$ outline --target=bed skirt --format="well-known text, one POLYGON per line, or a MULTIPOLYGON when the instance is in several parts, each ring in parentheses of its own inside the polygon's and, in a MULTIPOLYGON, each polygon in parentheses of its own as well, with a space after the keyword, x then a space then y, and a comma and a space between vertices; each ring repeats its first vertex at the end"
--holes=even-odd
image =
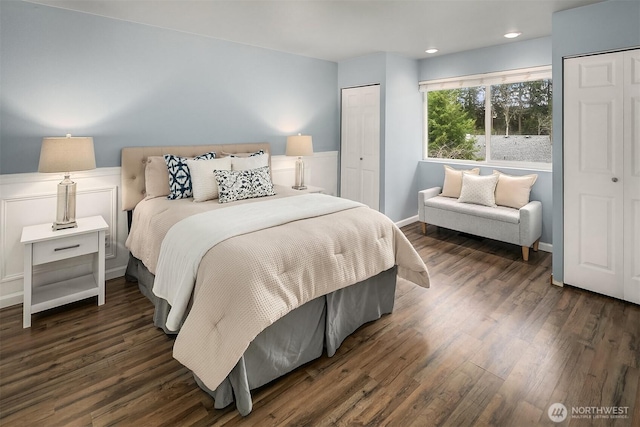
MULTIPOLYGON (((215 399, 215 408, 222 409, 235 401, 238 411, 245 416, 251 412, 252 408, 251 390, 266 384, 304 364, 321 356, 325 347, 328 356, 333 356, 345 338, 365 323, 378 319, 384 314, 391 313, 394 307, 397 272, 396 266, 369 279, 312 300, 292 311, 261 332, 252 342, 227 378, 214 390, 210 390, 194 375, 195 379, 199 386, 215 399)), ((170 306, 166 301, 155 296, 152 291, 154 277, 138 259, 131 255, 125 276, 128 281, 137 282, 140 290, 155 306, 154 317, 154 325, 162 329, 168 334, 176 334, 166 329, 165 322, 170 306)))

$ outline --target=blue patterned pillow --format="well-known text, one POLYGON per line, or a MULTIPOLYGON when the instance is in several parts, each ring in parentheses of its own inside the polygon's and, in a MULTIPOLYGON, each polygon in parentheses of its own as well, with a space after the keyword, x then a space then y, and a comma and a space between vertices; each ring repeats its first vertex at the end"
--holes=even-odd
POLYGON ((219 191, 219 203, 225 203, 240 200, 275 195, 268 166, 259 168, 246 170, 218 170, 214 171, 218 183, 219 191))
MULTIPOLYGON (((169 175, 169 186, 170 192, 167 198, 171 200, 185 198, 193 197, 192 185, 190 173, 187 163, 187 158, 168 154, 163 156, 166 163, 169 175)), ((210 152, 194 157, 194 160, 203 160, 216 158, 216 152, 210 152)))
POLYGON ((264 154, 265 153, 264 150, 260 150, 252 153, 244 153, 240 154, 226 153, 223 152, 223 154, 227 154, 228 157, 252 157, 264 154))

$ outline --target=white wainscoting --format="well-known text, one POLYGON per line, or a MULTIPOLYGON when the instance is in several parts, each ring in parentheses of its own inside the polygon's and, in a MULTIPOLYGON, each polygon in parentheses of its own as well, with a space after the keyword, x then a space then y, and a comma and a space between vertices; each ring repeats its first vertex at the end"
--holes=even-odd
MULTIPOLYGON (((23 226, 55 221, 56 210, 57 184, 62 180, 62 174, 50 174, 30 173, 24 174, 0 175, 0 307, 22 303, 23 275, 23 246, 20 241, 23 226)), ((77 183, 77 217, 101 215, 109 226, 106 235, 106 278, 122 277, 129 254, 124 246, 127 225, 126 214, 120 210, 120 167, 114 167, 74 173, 71 179, 77 183)), ((91 268, 86 259, 82 257, 39 266, 34 270, 34 286, 88 273, 91 268)))
MULTIPOLYGON (((57 184, 62 178, 61 174, 26 173, 22 174, 0 175, 0 308, 22 303, 23 285, 23 246, 20 241, 23 226, 55 221, 57 184)), ((120 189, 120 167, 111 167, 72 173, 72 180, 77 182, 77 217, 102 215, 109 226, 106 238, 106 279, 124 276, 129 254, 125 246, 127 234, 127 214, 121 210, 120 189)), ((317 153, 305 159, 305 184, 323 188, 327 194, 337 195, 338 161, 338 151, 317 153)), ((81 258, 39 266, 34 272, 34 285, 50 282, 88 273, 90 266, 81 258)), ((274 183, 282 185, 294 185, 295 157, 272 156, 272 170, 274 183)))
MULTIPOLYGON (((319 152, 310 157, 303 157, 305 168, 305 184, 323 188, 326 194, 337 195, 338 181, 338 151, 331 151, 329 152, 319 152)), ((290 186, 294 185, 295 181, 295 164, 297 157, 277 156, 273 156, 271 160, 272 166, 272 179, 275 184, 290 186)))

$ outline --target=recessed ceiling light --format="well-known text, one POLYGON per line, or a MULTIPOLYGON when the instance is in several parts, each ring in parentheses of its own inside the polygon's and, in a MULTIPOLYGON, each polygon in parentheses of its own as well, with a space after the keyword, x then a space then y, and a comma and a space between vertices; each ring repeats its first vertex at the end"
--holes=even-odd
POLYGON ((508 38, 515 38, 521 35, 521 32, 510 32, 503 35, 505 36, 503 37, 508 38))
POLYGON ((424 51, 427 53, 432 54, 438 52, 438 49, 434 48, 431 48, 424 51))

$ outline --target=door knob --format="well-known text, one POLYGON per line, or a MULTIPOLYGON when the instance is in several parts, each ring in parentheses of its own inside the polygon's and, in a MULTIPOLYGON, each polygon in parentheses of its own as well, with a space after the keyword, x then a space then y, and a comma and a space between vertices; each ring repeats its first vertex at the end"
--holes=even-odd
POLYGON ((617 181, 618 183, 618 178, 617 177, 613 177, 612 180, 612 182, 616 183, 617 181))

